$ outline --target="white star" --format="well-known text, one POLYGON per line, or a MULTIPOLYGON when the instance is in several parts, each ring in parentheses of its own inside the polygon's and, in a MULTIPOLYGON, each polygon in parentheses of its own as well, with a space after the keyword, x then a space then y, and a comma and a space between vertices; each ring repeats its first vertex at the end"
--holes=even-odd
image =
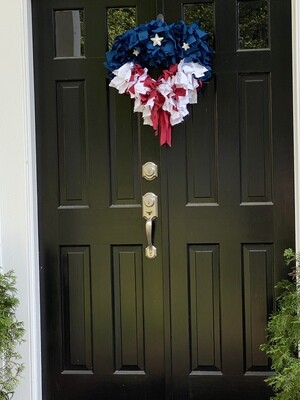
POLYGON ((134 49, 133 52, 134 55, 137 56, 138 56, 140 52, 136 49, 134 49))
POLYGON ((189 48, 190 50, 190 48, 189 44, 184 42, 182 47, 186 52, 189 48))
POLYGON ((153 46, 157 46, 155 45, 161 46, 161 43, 164 38, 165 37, 159 37, 157 33, 154 38, 151 38, 151 39, 153 42, 153 46))

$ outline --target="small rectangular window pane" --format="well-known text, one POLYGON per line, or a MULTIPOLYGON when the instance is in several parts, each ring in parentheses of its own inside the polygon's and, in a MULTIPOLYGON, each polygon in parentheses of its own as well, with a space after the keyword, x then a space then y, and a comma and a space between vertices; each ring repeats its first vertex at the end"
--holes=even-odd
POLYGON ((131 29, 137 25, 136 12, 136 7, 124 7, 120 8, 107 8, 107 24, 108 44, 108 48, 111 49, 113 43, 117 36, 121 35, 126 31, 131 29))
POLYGON ((249 0, 247 1, 238 1, 238 13, 239 19, 238 24, 239 38, 239 49, 263 49, 269 47, 269 13, 268 0, 249 0))
POLYGON ((55 37, 56 53, 56 57, 80 57, 84 56, 84 14, 83 10, 61 10, 59 11, 55 11, 55 37))
POLYGON ((214 7, 213 3, 209 3, 205 3, 189 4, 183 4, 183 17, 184 21, 188 24, 199 21, 202 29, 209 33, 213 35, 207 42, 213 47, 214 40, 213 36, 214 32, 214 7))

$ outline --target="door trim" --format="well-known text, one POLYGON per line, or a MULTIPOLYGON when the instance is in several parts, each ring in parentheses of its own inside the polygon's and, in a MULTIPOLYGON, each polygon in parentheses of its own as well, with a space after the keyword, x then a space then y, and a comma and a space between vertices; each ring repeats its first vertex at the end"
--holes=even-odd
POLYGON ((293 69, 292 73, 293 81, 293 119, 294 127, 293 125, 294 137, 294 178, 295 200, 295 237, 296 249, 300 251, 300 4, 298 0, 291 0, 292 10, 292 57, 293 69))
POLYGON ((1 26, 1 31, 5 33, 0 40, 0 48, 7 57, 7 62, 0 67, 3 86, 10 90, 10 97, 5 89, 0 93, 2 114, 8 116, 1 119, 2 133, 0 143, 1 166, 0 171, 0 178, 4 190, 0 195, 0 209, 1 213, 0 228, 1 232, 0 243, 0 255, 1 265, 6 270, 12 268, 16 271, 18 295, 20 302, 18 309, 18 318, 24 322, 25 328, 25 341, 20 347, 20 353, 25 364, 25 368, 14 398, 18 400, 24 399, 41 400, 42 396, 41 363, 40 303, 38 238, 37 201, 35 129, 34 79, 33 70, 32 22, 31 0, 22 0, 18 2, 8 2, 2 5, 2 10, 5 14, 1 26))
POLYGON ((23 206, 26 213, 27 227, 26 246, 28 250, 27 263, 28 267, 26 271, 27 277, 27 284, 29 289, 26 299, 28 303, 29 316, 28 321, 24 321, 28 336, 27 341, 28 341, 27 350, 29 354, 28 358, 29 362, 25 369, 30 376, 28 387, 28 393, 22 393, 25 388, 19 387, 20 399, 25 397, 34 400, 38 400, 42 399, 41 343, 40 316, 39 253, 38 209, 37 194, 36 155, 36 137, 35 114, 34 66, 32 25, 32 13, 31 0, 21 0, 22 13, 21 18, 23 41, 22 40, 23 76, 24 129, 25 143, 25 164, 26 202, 23 206))

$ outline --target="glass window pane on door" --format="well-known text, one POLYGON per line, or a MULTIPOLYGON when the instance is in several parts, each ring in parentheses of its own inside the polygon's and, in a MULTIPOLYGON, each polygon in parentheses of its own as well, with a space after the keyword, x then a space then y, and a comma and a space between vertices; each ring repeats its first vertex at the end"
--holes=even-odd
POLYGON ((108 48, 111 49, 113 43, 117 36, 121 35, 128 30, 131 29, 137 25, 136 14, 136 7, 126 7, 121 8, 107 8, 107 26, 108 44, 108 48))
POLYGON ((264 49, 269 47, 269 7, 268 0, 250 0, 246 1, 238 1, 238 45, 239 49, 264 49))
POLYGON ((214 30, 214 3, 207 3, 187 4, 183 4, 183 18, 186 24, 190 24, 194 22, 199 22, 202 29, 207 32, 212 34, 212 37, 207 41, 212 47, 214 43, 214 36, 213 38, 214 30))
POLYGON ((84 14, 83 10, 60 10, 55 12, 55 51, 56 57, 80 57, 84 56, 84 14))

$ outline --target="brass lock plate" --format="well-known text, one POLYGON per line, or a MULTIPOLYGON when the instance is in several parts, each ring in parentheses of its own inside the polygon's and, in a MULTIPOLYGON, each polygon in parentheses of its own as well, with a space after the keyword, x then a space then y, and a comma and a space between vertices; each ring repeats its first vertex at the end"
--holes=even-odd
POLYGON ((143 217, 146 219, 150 219, 152 220, 158 217, 158 202, 157 197, 154 193, 148 192, 143 197, 143 217))
POLYGON ((146 180, 151 181, 157 178, 158 176, 158 168, 156 164, 152 162, 146 162, 142 167, 142 177, 146 180))

